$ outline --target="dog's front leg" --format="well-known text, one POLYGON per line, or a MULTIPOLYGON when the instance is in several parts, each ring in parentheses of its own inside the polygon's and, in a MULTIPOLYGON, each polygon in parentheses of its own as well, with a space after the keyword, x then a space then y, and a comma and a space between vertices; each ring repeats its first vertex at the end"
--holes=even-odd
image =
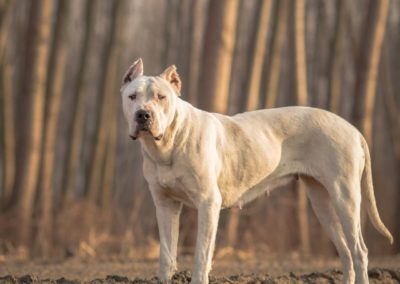
POLYGON ((169 282, 177 269, 177 264, 176 260, 177 256, 177 249, 179 230, 179 218, 182 206, 180 202, 168 199, 162 199, 154 193, 153 197, 156 207, 156 212, 158 224, 160 241, 160 268, 159 277, 162 282, 169 282))
POLYGON ((221 207, 221 197, 219 196, 208 201, 201 202, 198 207, 198 220, 197 241, 196 245, 194 269, 191 284, 207 284, 209 271, 211 270, 212 258, 214 250, 219 216, 221 207))

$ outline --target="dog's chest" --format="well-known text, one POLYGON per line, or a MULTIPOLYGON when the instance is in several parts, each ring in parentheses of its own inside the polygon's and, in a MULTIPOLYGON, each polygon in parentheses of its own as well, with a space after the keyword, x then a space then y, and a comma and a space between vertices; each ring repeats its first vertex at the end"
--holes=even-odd
POLYGON ((157 177, 159 184, 163 187, 168 187, 175 188, 177 184, 177 181, 178 177, 175 170, 174 171, 174 167, 166 166, 158 166, 157 169, 157 177))
POLYGON ((178 169, 173 167, 159 166, 157 169, 157 175, 158 181, 162 189, 162 194, 167 197, 176 200, 180 201, 186 204, 191 206, 191 202, 188 197, 185 191, 185 187, 183 186, 182 179, 183 179, 182 172, 178 169))

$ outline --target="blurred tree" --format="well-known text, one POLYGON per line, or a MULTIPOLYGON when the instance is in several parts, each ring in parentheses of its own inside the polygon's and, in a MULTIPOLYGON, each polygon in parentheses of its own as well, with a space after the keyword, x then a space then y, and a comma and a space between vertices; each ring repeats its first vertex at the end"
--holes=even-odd
POLYGON ((333 113, 340 114, 340 102, 342 91, 342 75, 343 56, 344 52, 343 48, 344 32, 346 17, 346 0, 338 0, 336 7, 336 17, 335 30, 334 37, 331 44, 331 53, 329 66, 330 70, 329 81, 329 92, 328 96, 329 100, 328 107, 333 113))
POLYGON ((204 28, 206 9, 206 1, 192 1, 191 8, 191 16, 192 20, 191 25, 190 57, 189 77, 187 83, 189 87, 188 90, 188 99, 195 107, 198 103, 199 97, 198 99, 199 76, 201 68, 202 49, 203 41, 204 28))
POLYGON ((378 71, 381 55, 382 46, 385 33, 386 29, 387 18, 389 5, 390 1, 388 0, 379 1, 376 21, 373 34, 372 43, 370 54, 368 57, 368 68, 366 81, 365 100, 365 108, 363 114, 363 121, 362 128, 365 137, 371 148, 372 146, 372 134, 373 112, 375 103, 377 82, 378 80, 378 71))
POLYGON ((399 162, 400 160, 400 116, 398 115, 400 112, 400 106, 396 100, 393 81, 392 82, 390 71, 389 52, 387 46, 383 53, 382 75, 383 79, 383 90, 385 105, 387 111, 388 119, 389 117, 390 132, 392 136, 392 142, 394 146, 394 151, 399 162))
MULTIPOLYGON (((39 4, 38 11, 37 30, 38 34, 36 39, 35 50, 35 59, 33 73, 34 78, 31 89, 32 93, 32 101, 31 124, 29 142, 29 150, 27 160, 27 165, 24 173, 19 202, 19 214, 20 220, 19 225, 20 231, 19 236, 21 244, 27 244, 29 240, 31 232, 32 219, 34 200, 38 180, 41 156, 45 98, 48 69, 47 69, 51 39, 51 24, 54 1, 50 0, 42 0, 39 4)), ((34 4, 31 9, 36 9, 34 4)))
POLYGON ((16 6, 15 2, 7 1, 2 1, 0 9, 0 79, 0 91, 2 95, 0 97, 0 123, 2 131, 0 144, 3 150, 3 157, 2 172, 3 170, 2 181, 1 200, 0 205, 3 210, 7 208, 11 200, 15 179, 15 133, 14 110, 14 97, 13 78, 15 75, 15 69, 11 61, 12 57, 10 53, 10 47, 6 40, 7 39, 12 28, 11 19, 12 14, 16 6))
POLYGON ((114 110, 109 106, 109 100, 115 97, 111 90, 111 86, 115 86, 115 74, 111 74, 107 72, 112 70, 116 60, 114 52, 116 32, 117 34, 116 25, 117 19, 116 14, 118 10, 117 4, 121 1, 112 1, 111 12, 109 15, 104 15, 108 18, 103 20, 107 21, 106 44, 102 59, 104 65, 100 68, 103 69, 100 80, 102 87, 99 89, 102 90, 98 105, 98 110, 96 111, 98 114, 96 126, 96 136, 94 142, 94 149, 88 169, 89 169, 88 180, 85 190, 86 197, 89 203, 96 204, 100 198, 100 192, 102 185, 102 180, 104 164, 104 160, 106 155, 107 139, 110 129, 107 127, 108 123, 107 119, 110 119, 114 110))
POLYGON ((229 86, 229 77, 230 79, 235 39, 237 13, 239 0, 222 0, 220 1, 210 1, 208 12, 209 16, 205 33, 205 38, 202 71, 199 83, 199 94, 202 94, 202 99, 199 103, 201 108, 221 113, 227 113, 229 86))
POLYGON ((265 94, 265 108, 271 108, 276 106, 277 98, 279 91, 279 82, 281 71, 281 63, 282 51, 286 36, 287 32, 286 28, 287 24, 288 8, 288 0, 281 0, 277 2, 278 8, 278 15, 276 18, 275 29, 272 36, 272 48, 270 58, 270 63, 268 67, 266 82, 267 86, 265 94))
MULTIPOLYGON (((395 164, 396 166, 396 171, 400 173, 400 116, 398 115, 400 112, 400 106, 396 100, 394 89, 394 83, 392 79, 393 78, 390 73, 390 64, 389 59, 388 40, 386 46, 383 51, 383 64, 381 65, 382 71, 382 91, 384 96, 384 100, 385 112, 387 116, 391 141, 396 160, 395 164)), ((395 205, 384 209, 384 212, 389 211, 393 211, 390 217, 390 221, 391 223, 400 215, 400 211, 399 207, 395 205)), ((394 225, 395 231, 392 233, 395 235, 400 235, 400 228, 397 221, 394 225)), ((397 189, 393 190, 397 193, 400 186, 400 178, 397 176, 397 189)), ((399 196, 393 200, 396 205, 400 200, 400 195, 396 195, 399 196)), ((400 245, 398 243, 394 245, 396 246, 393 251, 397 251, 400 249, 400 245)), ((386 173, 385 175, 384 175, 386 180, 386 173)))
MULTIPOLYGON (((307 76, 306 78, 307 71, 306 67, 305 36, 305 0, 296 0, 294 8, 295 10, 295 48, 296 70, 297 104, 303 106, 308 105, 307 76)), ((298 219, 300 238, 300 249, 305 254, 310 254, 310 236, 308 218, 308 201, 305 189, 303 183, 298 183, 298 219)))
POLYGON ((57 127, 59 119, 62 93, 65 75, 67 45, 65 43, 65 33, 66 25, 65 20, 67 16, 68 5, 66 1, 58 1, 55 29, 54 33, 55 37, 51 49, 51 53, 47 89, 47 114, 45 122, 45 130, 41 179, 41 183, 39 189, 40 196, 39 205, 39 218, 36 242, 38 253, 43 256, 48 257, 52 249, 53 241, 53 196, 54 190, 53 186, 56 149, 56 141, 57 127))
POLYGON ((237 17, 237 22, 234 51, 229 85, 228 114, 232 115, 246 110, 248 81, 250 70, 250 64, 254 47, 255 38, 256 38, 259 9, 261 2, 252 0, 250 1, 240 1, 238 9, 240 12, 237 17))
POLYGON ((118 65, 121 64, 121 48, 123 45, 123 41, 126 40, 126 31, 123 29, 122 14, 127 2, 116 1, 113 13, 113 20, 111 28, 111 33, 113 36, 110 43, 109 52, 106 70, 106 74, 104 86, 104 103, 102 107, 101 114, 100 126, 103 130, 99 129, 98 131, 104 131, 106 134, 106 141, 102 142, 106 145, 105 153, 103 175, 102 173, 101 198, 100 203, 102 211, 102 219, 105 221, 103 230, 109 232, 111 224, 111 217, 112 194, 114 173, 116 149, 117 129, 115 91, 118 87, 120 83, 120 78, 118 75, 118 65))
POLYGON ((68 143, 67 158, 67 165, 65 168, 64 180, 62 191, 62 195, 61 199, 64 206, 72 195, 76 194, 77 181, 76 177, 78 172, 80 159, 80 154, 82 143, 84 120, 84 106, 85 106, 83 85, 84 81, 84 76, 86 72, 91 72, 88 68, 88 53, 90 52, 89 45, 94 15, 93 0, 89 0, 82 2, 82 6, 85 11, 85 17, 86 21, 83 44, 81 48, 81 53, 79 56, 79 68, 77 73, 76 98, 73 109, 73 116, 71 132, 69 136, 70 142, 68 143))
POLYGON ((174 62, 178 62, 178 58, 179 42, 178 37, 184 36, 179 34, 178 30, 179 26, 178 27, 179 15, 179 9, 181 5, 181 0, 167 0, 168 4, 166 10, 167 17, 166 15, 165 36, 165 42, 166 40, 163 59, 165 60, 163 65, 166 66, 170 65, 174 62))
POLYGON ((11 2, 10 0, 4 0, 0 1, 0 32, 1 30, 0 37, 0 60, 4 60, 3 59, 5 53, 6 45, 6 39, 8 34, 8 30, 10 23, 11 11, 12 7, 11 2))
POLYGON ((365 93, 366 77, 368 66, 368 57, 371 49, 372 43, 373 33, 368 32, 373 30, 374 22, 374 15, 376 8, 377 2, 372 0, 368 0, 368 6, 366 7, 367 11, 363 23, 362 30, 359 41, 357 43, 355 54, 355 58, 356 78, 354 88, 354 100, 352 114, 352 119, 355 126, 362 131, 362 123, 364 115, 365 97, 365 93))
POLYGON ((272 12, 272 0, 263 0, 260 4, 259 11, 256 36, 254 48, 252 55, 250 71, 248 82, 247 97, 247 103, 246 110, 249 111, 257 109, 259 105, 259 100, 261 84, 262 73, 264 58, 268 51, 266 50, 268 45, 267 42, 267 36, 270 29, 270 20, 272 12))

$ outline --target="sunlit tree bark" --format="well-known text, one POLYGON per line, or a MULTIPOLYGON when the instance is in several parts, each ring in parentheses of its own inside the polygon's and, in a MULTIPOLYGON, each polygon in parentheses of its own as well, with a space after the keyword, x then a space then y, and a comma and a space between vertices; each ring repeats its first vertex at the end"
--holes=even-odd
POLYGON ((5 52, 6 46, 6 41, 8 33, 9 27, 9 23, 11 15, 11 10, 12 6, 10 0, 3 0, 1 1, 0 2, 0 63, 1 61, 2 63, 5 52))
POLYGON ((247 111, 254 110, 258 108, 259 97, 260 93, 261 82, 263 67, 264 58, 267 51, 267 36, 270 29, 270 20, 272 12, 272 0, 263 0, 260 5, 259 19, 257 25, 257 30, 255 42, 255 46, 252 55, 252 60, 250 70, 249 79, 249 83, 247 91, 247 103, 246 107, 247 111))
POLYGON ((26 244, 29 240, 34 200, 38 179, 42 146, 43 125, 46 84, 48 73, 47 69, 51 36, 51 18, 54 2, 51 0, 42 0, 40 3, 37 31, 38 32, 35 49, 35 59, 33 74, 34 78, 32 84, 32 100, 31 123, 29 142, 29 150, 26 163, 27 163, 24 174, 19 203, 20 225, 20 240, 22 244, 26 244))
POLYGON ((123 29, 122 16, 121 12, 123 11, 124 7, 123 3, 119 3, 119 7, 115 7, 114 24, 113 22, 112 32, 115 36, 111 43, 109 59, 107 66, 106 83, 105 81, 104 92, 105 100, 101 115, 103 115, 101 119, 104 124, 104 130, 107 134, 107 141, 102 143, 106 144, 104 173, 101 188, 101 198, 100 203, 102 210, 102 215, 105 222, 105 229, 109 230, 111 219, 112 191, 113 186, 116 149, 117 130, 116 117, 116 108, 115 91, 118 87, 121 78, 118 75, 118 66, 121 62, 121 46, 126 35, 123 29))
POLYGON ((365 137, 371 148, 372 146, 372 134, 373 114, 375 102, 376 94, 376 90, 378 78, 378 72, 381 54, 382 45, 385 33, 389 4, 390 0, 380 0, 378 6, 377 17, 373 35, 372 42, 371 52, 368 61, 368 68, 366 80, 365 107, 363 115, 363 119, 362 128, 365 137))
POLYGON ((12 82, 12 79, 15 74, 15 69, 10 61, 10 54, 7 53, 8 47, 6 40, 12 27, 11 26, 11 18, 15 5, 16 4, 9 1, 3 1, 1 6, 0 37, 0 93, 0 115, 1 113, 0 123, 2 131, 1 132, 2 139, 0 139, 0 144, 3 150, 3 163, 2 168, 3 172, 1 198, 0 204, 2 208, 6 208, 10 202, 14 186, 15 176, 15 133, 14 110, 14 90, 12 82))
POLYGON ((110 100, 113 100, 115 96, 112 89, 115 85, 116 77, 115 66, 117 58, 116 59, 115 46, 114 37, 117 32, 116 25, 117 19, 116 15, 118 0, 111 7, 112 11, 110 15, 111 19, 109 30, 110 36, 107 40, 107 44, 104 57, 105 61, 104 68, 105 72, 104 81, 102 89, 104 90, 100 98, 99 110, 94 149, 94 154, 91 160, 89 168, 89 172, 86 196, 89 202, 97 202, 100 196, 99 195, 102 185, 102 171, 104 167, 104 161, 106 154, 107 138, 108 134, 107 130, 109 130, 107 127, 109 116, 113 115, 114 109, 110 107, 110 100))
POLYGON ((45 123, 45 135, 44 139, 42 181, 40 191, 38 233, 36 243, 39 254, 43 256, 49 256, 52 247, 53 203, 53 183, 55 162, 56 150, 56 143, 57 127, 59 119, 62 93, 65 75, 66 57, 67 47, 64 42, 66 9, 68 9, 65 1, 59 1, 58 11, 56 21, 55 38, 52 50, 51 66, 49 71, 48 111, 45 123))
POLYGON ((279 91, 279 82, 281 71, 281 65, 282 51, 287 33, 286 26, 287 28, 288 4, 288 0, 279 0, 278 3, 278 15, 277 19, 276 28, 272 36, 272 49, 270 59, 270 64, 268 70, 266 81, 267 85, 265 103, 265 108, 271 108, 276 106, 276 102, 279 91))
POLYGON ((340 109, 340 102, 342 91, 342 79, 343 73, 342 69, 343 53, 343 40, 346 16, 346 6, 345 0, 338 0, 337 5, 337 11, 335 32, 333 41, 332 46, 332 52, 330 60, 330 69, 329 92, 329 104, 328 108, 335 113, 339 113, 340 109))
MULTIPOLYGON (((371 29, 373 29, 374 21, 374 12, 376 9, 376 1, 369 0, 368 3, 366 15, 361 28, 361 34, 358 42, 355 42, 354 51, 356 77, 355 81, 354 90, 354 97, 352 113, 352 119, 354 124, 357 128, 361 130, 362 124, 364 104, 365 93, 365 84, 367 69, 367 62, 369 50, 371 49, 372 38, 372 34, 371 29)), ((349 18, 349 27, 352 27, 352 24, 349 18)))
POLYGON ((226 113, 228 104, 229 84, 234 49, 237 13, 239 0, 221 0, 219 1, 210 1, 208 13, 209 15, 205 36, 202 72, 199 87, 199 93, 204 95, 200 103, 201 108, 221 113, 226 113))

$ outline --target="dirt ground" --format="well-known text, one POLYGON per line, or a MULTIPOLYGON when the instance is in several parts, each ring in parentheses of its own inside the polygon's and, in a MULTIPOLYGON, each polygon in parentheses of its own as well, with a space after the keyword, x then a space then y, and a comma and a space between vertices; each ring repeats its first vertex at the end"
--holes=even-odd
MULTIPOLYGON (((157 274, 158 264, 157 260, 138 260, 116 259, 112 260, 84 259, 72 259, 67 260, 23 262, 19 261, 4 261, 0 263, 0 283, 79 283, 83 282, 90 283, 158 283, 157 274)), ((230 256, 215 260, 210 278, 210 283, 341 283, 342 275, 340 271, 340 263, 338 259, 330 259, 314 258, 302 259, 291 256, 266 259, 254 258, 250 259, 230 256)), ((400 283, 400 256, 387 258, 374 258, 370 260, 369 273, 371 283, 400 283)), ((188 283, 191 277, 190 270, 192 263, 192 257, 180 257, 178 261, 180 272, 175 275, 173 283, 188 283)))

